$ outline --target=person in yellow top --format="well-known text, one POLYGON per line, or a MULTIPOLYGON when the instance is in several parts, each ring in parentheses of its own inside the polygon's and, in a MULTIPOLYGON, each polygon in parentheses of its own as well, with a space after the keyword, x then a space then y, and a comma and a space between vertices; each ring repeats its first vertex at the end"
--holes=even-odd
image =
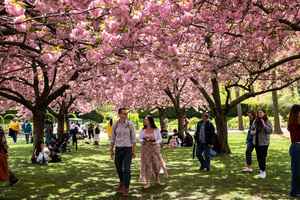
POLYGON ((113 121, 114 120, 110 119, 108 124, 106 128, 107 136, 108 134, 109 141, 111 141, 112 133, 112 129, 113 121))
POLYGON ((15 145, 17 141, 17 135, 20 131, 20 126, 19 122, 15 119, 14 119, 10 122, 9 127, 9 136, 12 137, 12 138, 14 142, 15 145))

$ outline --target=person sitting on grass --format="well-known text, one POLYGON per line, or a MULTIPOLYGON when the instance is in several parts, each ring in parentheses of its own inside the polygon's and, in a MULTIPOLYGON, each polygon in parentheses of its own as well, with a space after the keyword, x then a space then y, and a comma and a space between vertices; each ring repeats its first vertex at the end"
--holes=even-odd
POLYGON ((181 146, 188 147, 192 147, 194 142, 193 143, 193 138, 188 131, 187 133, 186 131, 186 136, 184 138, 183 145, 181 146))
POLYGON ((48 147, 48 148, 50 152, 50 159, 52 159, 48 162, 60 162, 61 160, 61 158, 59 154, 58 142, 56 141, 51 141, 53 142, 49 144, 48 147))
POLYGON ((176 135, 178 138, 179 135, 177 129, 174 129, 173 131, 173 135, 169 136, 168 143, 166 144, 170 144, 170 142, 173 136, 175 137, 176 135))
POLYGON ((40 165, 46 164, 46 165, 48 164, 50 152, 48 148, 44 146, 44 144, 40 142, 40 143, 37 144, 34 152, 31 159, 33 164, 42 164, 40 165))
POLYGON ((13 172, 9 169, 8 164, 8 147, 4 132, 1 126, 0 128, 0 181, 8 181, 10 186, 12 186, 18 182, 18 177, 17 179, 13 172))
POLYGON ((178 138, 179 140, 178 136, 174 135, 176 136, 172 135, 174 136, 171 136, 171 138, 169 142, 169 147, 174 148, 178 147, 179 142, 178 144, 178 138))
POLYGON ((36 162, 39 164, 43 165, 47 165, 49 161, 50 152, 48 148, 45 146, 43 145, 45 144, 41 144, 41 151, 37 157, 36 162))
POLYGON ((174 134, 173 135, 169 137, 168 143, 169 147, 174 148, 183 146, 182 145, 182 141, 178 132, 177 129, 175 129, 173 130, 174 134))

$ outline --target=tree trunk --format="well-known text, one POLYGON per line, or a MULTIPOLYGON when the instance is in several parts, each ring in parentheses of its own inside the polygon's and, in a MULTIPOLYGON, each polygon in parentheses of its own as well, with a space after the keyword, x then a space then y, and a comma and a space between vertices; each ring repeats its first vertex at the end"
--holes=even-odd
POLYGON ((159 113, 160 127, 161 130, 167 130, 167 127, 165 121, 166 117, 165 114, 165 110, 162 108, 158 108, 159 113))
POLYGON ((57 132, 59 141, 61 141, 63 137, 64 131, 65 115, 63 113, 59 113, 58 117, 57 118, 58 125, 57 128, 57 132))
POLYGON ((216 125, 217 133, 218 142, 220 153, 227 154, 231 153, 231 151, 228 142, 228 134, 227 123, 227 119, 223 112, 217 112, 215 117, 215 121, 216 125))
POLYGON ((273 91, 272 94, 273 105, 274 121, 274 133, 277 134, 281 134, 283 133, 281 129, 280 122, 279 108, 278 105, 278 96, 277 91, 273 91))
POLYGON ((177 114, 178 128, 178 132, 181 139, 185 138, 184 137, 184 121, 185 113, 184 111, 186 110, 182 109, 179 108, 174 110, 177 110, 177 114))
POLYGON ((212 86, 213 90, 212 92, 213 98, 215 103, 214 108, 211 108, 216 118, 215 118, 217 133, 218 142, 220 153, 228 154, 231 153, 230 148, 228 142, 228 135, 227 122, 225 109, 222 105, 218 80, 215 78, 214 78, 210 81, 212 81, 212 86))
POLYGON ((46 116, 46 110, 43 111, 42 108, 41 110, 37 110, 33 112, 33 126, 34 144, 34 150, 35 150, 37 146, 43 143, 44 143, 44 128, 46 116))
POLYGON ((297 86, 296 84, 297 90, 298 95, 300 95, 300 80, 298 81, 297 82, 297 86))
POLYGON ((66 128, 66 132, 69 133, 70 127, 69 119, 68 114, 65 114, 65 118, 66 128))
MULTIPOLYGON (((237 105, 238 124, 238 129, 240 130, 244 130, 243 120, 242 111, 242 107, 240 103, 237 105)), ((235 88, 236 94, 236 98, 239 98, 240 94, 240 90, 239 87, 237 87, 235 88)))

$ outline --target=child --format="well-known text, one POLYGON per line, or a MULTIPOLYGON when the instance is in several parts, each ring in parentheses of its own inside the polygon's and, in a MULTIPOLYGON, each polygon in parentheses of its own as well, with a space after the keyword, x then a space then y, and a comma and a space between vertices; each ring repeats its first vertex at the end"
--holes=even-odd
POLYGON ((176 136, 172 136, 171 140, 170 141, 169 146, 172 148, 176 148, 178 145, 177 141, 178 137, 176 136))

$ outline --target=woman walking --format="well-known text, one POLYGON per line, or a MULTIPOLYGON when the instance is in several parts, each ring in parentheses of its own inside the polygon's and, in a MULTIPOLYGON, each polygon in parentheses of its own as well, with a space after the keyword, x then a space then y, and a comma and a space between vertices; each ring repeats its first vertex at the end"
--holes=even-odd
POLYGON ((290 112, 288 123, 288 129, 290 133, 291 143, 290 149, 291 163, 291 187, 290 196, 295 197, 299 197, 300 199, 300 105, 293 105, 290 112))
POLYGON ((260 109, 257 113, 257 117, 254 121, 251 127, 251 133, 253 136, 253 143, 255 147, 258 162, 260 171, 258 178, 262 178, 262 179, 266 178, 266 161, 268 149, 270 141, 270 135, 272 132, 272 125, 267 116, 264 110, 260 109))
POLYGON ((0 181, 8 181, 10 185, 11 186, 12 186, 18 182, 18 180, 15 176, 14 174, 10 169, 9 171, 8 162, 8 146, 6 141, 5 134, 1 126, 0 128, 0 181))
POLYGON ((145 189, 149 188, 151 186, 151 182, 152 180, 156 181, 156 183, 160 185, 160 176, 159 178, 160 169, 163 168, 165 172, 165 165, 160 152, 160 143, 162 142, 162 138, 160 132, 160 130, 155 125, 153 117, 149 116, 147 116, 144 120, 144 127, 140 134, 140 140, 142 144, 141 149, 141 160, 140 179, 143 184, 145 189))
POLYGON ((256 113, 253 111, 249 112, 248 111, 249 123, 249 129, 247 134, 246 145, 246 153, 245 151, 246 159, 246 167, 241 171, 245 172, 249 172, 249 173, 253 172, 253 170, 251 166, 252 164, 252 153, 254 149, 253 139, 253 135, 251 133, 251 127, 256 117, 256 113))

